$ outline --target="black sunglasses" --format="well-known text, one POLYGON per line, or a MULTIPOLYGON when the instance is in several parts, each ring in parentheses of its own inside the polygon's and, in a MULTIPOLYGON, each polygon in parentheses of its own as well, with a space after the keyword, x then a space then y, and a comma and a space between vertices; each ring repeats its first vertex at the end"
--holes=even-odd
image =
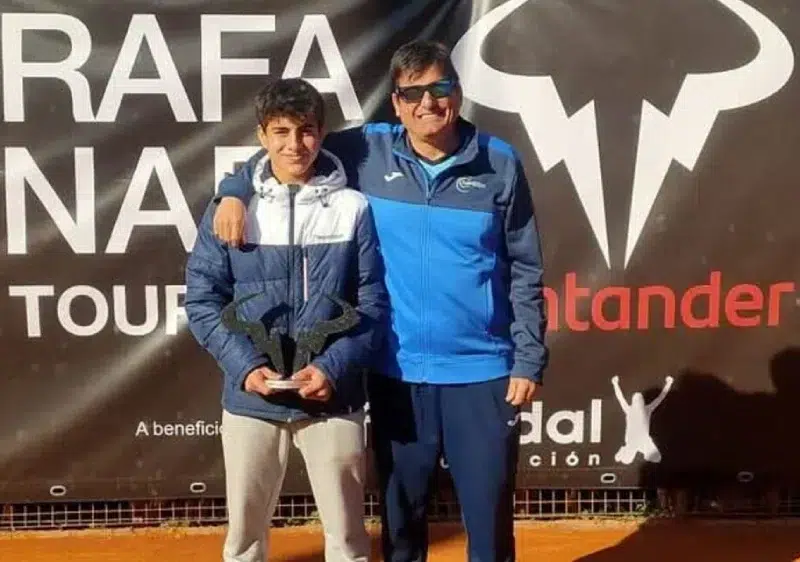
POLYGON ((395 89, 396 94, 405 101, 415 103, 422 100, 426 92, 430 92, 431 96, 437 99, 447 97, 451 95, 457 86, 457 82, 451 79, 443 79, 436 82, 424 85, 419 85, 404 87, 397 86, 395 89))

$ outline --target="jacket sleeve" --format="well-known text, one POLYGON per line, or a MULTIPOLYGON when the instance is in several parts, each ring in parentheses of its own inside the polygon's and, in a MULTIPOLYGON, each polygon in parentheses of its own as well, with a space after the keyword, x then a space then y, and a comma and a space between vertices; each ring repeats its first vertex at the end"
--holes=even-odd
POLYGON ((328 133, 324 138, 323 147, 339 158, 344 168, 348 185, 355 189, 360 190, 360 169, 367 156, 369 149, 366 139, 366 125, 328 133))
POLYGON ((190 331, 203 348, 211 354, 224 372, 225 376, 230 378, 236 388, 241 388, 247 374, 257 367, 267 364, 266 358, 260 353, 247 335, 232 333, 222 325, 221 316, 223 308, 233 300, 233 279, 227 247, 217 240, 212 231, 212 220, 216 205, 213 201, 208 207, 202 219, 195 244, 189 256, 186 268, 186 292, 184 308, 187 314, 190 331))
POLYGON ((516 159, 509 203, 506 211, 505 224, 506 247, 510 264, 510 301, 513 313, 513 319, 510 329, 515 348, 512 371, 512 376, 524 377, 539 383, 543 382, 543 372, 548 362, 549 354, 545 342, 547 323, 543 283, 543 263, 540 240, 530 189, 521 162, 516 159))
POLYGON ((360 381, 364 370, 371 366, 371 362, 381 348, 385 336, 388 319, 388 296, 384 283, 384 265, 379 249, 376 231, 371 210, 368 205, 360 215, 356 228, 357 246, 357 269, 358 281, 356 309, 361 318, 361 323, 346 334, 334 341, 321 355, 311 362, 327 375, 335 389, 345 384, 349 385, 356 381, 360 381))
POLYGON ((257 162, 261 159, 266 151, 260 150, 249 159, 234 174, 228 174, 221 180, 213 202, 217 203, 224 197, 235 197, 241 200, 246 208, 255 193, 252 182, 253 171, 257 162))

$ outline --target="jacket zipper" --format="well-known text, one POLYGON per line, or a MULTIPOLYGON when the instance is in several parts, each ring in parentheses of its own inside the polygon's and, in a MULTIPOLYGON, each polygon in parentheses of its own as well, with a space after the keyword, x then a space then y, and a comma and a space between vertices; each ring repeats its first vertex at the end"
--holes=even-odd
MULTIPOLYGON (((294 332, 295 316, 295 308, 294 303, 295 287, 293 274, 296 268, 295 257, 295 239, 294 235, 295 227, 295 202, 296 196, 301 186, 296 184, 289 184, 289 211, 288 244, 289 259, 287 261, 287 265, 288 269, 287 274, 287 303, 289 306, 289 321, 288 332, 290 335, 294 332)), ((290 413, 287 418, 286 422, 293 422, 293 415, 290 413)), ((293 374, 288 372, 287 378, 293 374)))
POLYGON ((303 304, 305 304, 308 300, 308 252, 307 248, 303 247, 302 250, 302 256, 303 256, 301 268, 302 269, 303 289, 303 304))
POLYGON ((429 336, 430 331, 426 298, 429 292, 428 287, 430 256, 430 245, 428 239, 430 231, 430 204, 433 194, 431 183, 423 167, 414 159, 396 151, 392 151, 398 156, 404 159, 417 169, 423 178, 425 189, 424 197, 426 202, 423 213, 422 238, 422 255, 421 282, 422 292, 420 296, 421 304, 421 314, 423 357, 422 380, 427 382, 428 374, 428 361, 430 345, 429 336))
POLYGON ((287 287, 287 303, 289 306, 289 333, 293 333, 295 320, 294 315, 294 299, 295 295, 294 278, 293 274, 296 268, 295 257, 295 242, 294 237, 295 223, 295 198, 300 186, 296 184, 288 184, 289 194, 289 207, 288 248, 289 258, 286 263, 288 268, 287 275, 288 280, 287 287))

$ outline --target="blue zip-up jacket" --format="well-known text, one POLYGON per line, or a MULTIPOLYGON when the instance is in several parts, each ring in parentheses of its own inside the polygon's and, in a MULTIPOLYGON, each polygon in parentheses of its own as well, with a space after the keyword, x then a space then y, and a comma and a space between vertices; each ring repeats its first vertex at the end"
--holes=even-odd
MULTIPOLYGON (((495 137, 478 132, 472 124, 460 118, 458 128, 462 141, 452 165, 430 182, 411 148, 403 126, 376 122, 328 135, 324 146, 342 159, 350 184, 367 195, 373 212, 386 273, 386 286, 390 296, 391 318, 386 345, 381 355, 379 372, 410 382, 444 384, 479 382, 510 375, 541 381, 549 358, 545 342, 546 323, 541 246, 531 195, 521 161, 509 145, 495 137)), ((250 180, 254 164, 252 160, 221 182, 218 197, 234 196, 248 202, 253 193, 250 180)))
POLYGON ((271 176, 267 155, 261 151, 253 161, 249 189, 260 194, 248 203, 245 244, 234 250, 214 237, 212 225, 216 202, 209 204, 199 227, 198 236, 187 263, 185 308, 193 335, 216 360, 224 373, 222 406, 231 413, 278 421, 289 421, 310 416, 335 415, 359 410, 365 402, 364 376, 383 341, 388 317, 388 298, 383 282, 384 272, 372 215, 365 195, 344 187, 346 177, 340 160, 323 150, 317 160, 314 179, 294 192, 271 176), (224 306, 254 293, 259 295, 236 306, 239 319, 267 324, 294 338, 318 325, 319 321, 333 319, 341 314, 339 307, 324 295, 334 295, 355 306, 362 323, 344 334, 330 336, 322 353, 312 361, 330 380, 334 390, 330 402, 302 400, 295 391, 274 393, 266 397, 242 390, 246 375, 262 364, 276 370, 269 357, 258 350, 249 336, 229 331, 220 321, 224 306))

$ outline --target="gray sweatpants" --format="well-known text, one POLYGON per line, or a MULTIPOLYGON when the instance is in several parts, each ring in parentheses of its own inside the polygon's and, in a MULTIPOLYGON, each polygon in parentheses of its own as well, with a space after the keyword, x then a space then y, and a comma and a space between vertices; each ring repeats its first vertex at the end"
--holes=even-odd
POLYGON ((223 550, 223 562, 265 562, 268 551, 270 522, 275 510, 285 474, 290 443, 294 444, 303 456, 324 531, 326 562, 366 562, 369 558, 370 545, 364 522, 364 484, 366 468, 363 412, 319 420, 306 420, 284 424, 272 423, 223 411, 221 432, 226 478, 227 503, 229 522, 223 550))

